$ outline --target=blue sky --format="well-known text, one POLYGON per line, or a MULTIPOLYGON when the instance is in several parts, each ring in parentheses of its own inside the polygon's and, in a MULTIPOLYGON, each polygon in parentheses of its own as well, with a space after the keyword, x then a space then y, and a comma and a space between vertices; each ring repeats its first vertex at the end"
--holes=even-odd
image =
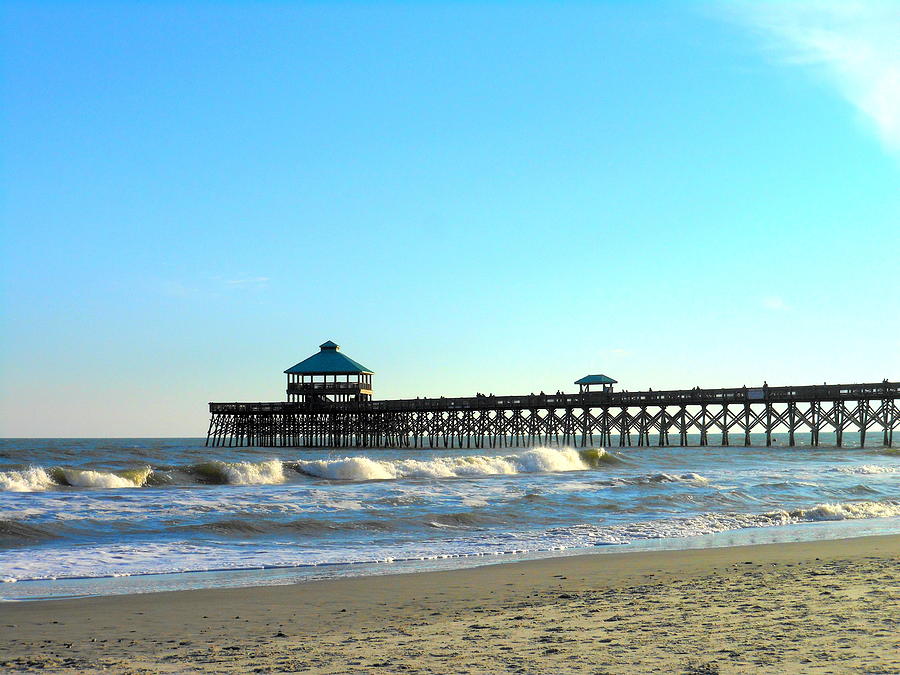
POLYGON ((331 338, 375 372, 376 398, 556 390, 589 372, 609 373, 626 389, 881 380, 900 377, 900 306, 897 299, 900 226, 900 10, 895 3, 811 3, 212 3, 3 3, 0 41, 2 152, 2 388, 0 434, 7 436, 196 436, 205 433, 207 400, 282 400, 285 370, 331 338))

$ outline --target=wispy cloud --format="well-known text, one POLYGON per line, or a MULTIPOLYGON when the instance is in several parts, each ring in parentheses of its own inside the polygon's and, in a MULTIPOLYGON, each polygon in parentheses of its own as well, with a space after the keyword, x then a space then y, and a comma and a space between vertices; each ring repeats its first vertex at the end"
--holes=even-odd
POLYGON ((740 21, 758 30, 767 38, 774 53, 783 62, 812 69, 818 72, 871 123, 883 144, 889 151, 900 152, 900 3, 895 0, 802 0, 791 2, 744 2, 729 6, 740 21))
POLYGON ((762 298, 761 303, 763 308, 774 311, 785 311, 790 309, 789 305, 784 300, 784 299, 778 296, 770 296, 762 298))
POLYGON ((196 278, 188 280, 169 279, 157 280, 157 287, 164 295, 175 298, 207 298, 221 297, 232 292, 259 290, 267 288, 270 281, 269 277, 262 276, 234 278, 230 279, 218 277, 196 278))
POLYGON ((224 280, 225 285, 233 287, 261 287, 267 285, 269 281, 268 277, 261 276, 257 277, 230 279, 224 280))
POLYGON ((158 282, 158 287, 163 295, 176 298, 190 298, 200 296, 200 291, 196 288, 185 284, 177 280, 162 280, 158 282))

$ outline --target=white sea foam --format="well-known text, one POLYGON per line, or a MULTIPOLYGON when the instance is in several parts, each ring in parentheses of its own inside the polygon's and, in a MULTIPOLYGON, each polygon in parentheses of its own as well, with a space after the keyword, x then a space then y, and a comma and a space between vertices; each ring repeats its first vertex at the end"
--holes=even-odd
POLYGON ((838 467, 833 470, 842 473, 849 474, 872 475, 897 473, 897 467, 875 465, 869 464, 868 465, 864 465, 844 467, 838 467))
POLYGON ((282 483, 285 479, 282 462, 276 459, 257 462, 233 462, 215 461, 198 464, 191 467, 192 472, 212 482, 236 485, 251 485, 274 484, 282 483))
POLYGON ((285 479, 282 464, 278 459, 259 462, 247 462, 223 463, 222 473, 227 477, 228 483, 239 485, 272 484, 282 483, 285 479))
POLYGON ((326 460, 298 461, 295 465, 300 472, 310 475, 335 480, 382 480, 396 478, 396 473, 393 469, 393 462, 372 460, 366 457, 346 457, 336 460, 326 460))
POLYGON ((23 470, 4 471, 0 472, 0 490, 16 492, 43 491, 55 485, 55 483, 44 469, 40 467, 30 467, 23 470))
POLYGON ((807 509, 797 509, 792 511, 780 510, 755 514, 725 513, 707 513, 700 516, 643 521, 620 525, 595 527, 591 526, 580 526, 587 537, 600 543, 626 543, 640 539, 676 538, 712 534, 732 530, 790 525, 813 522, 851 520, 900 516, 900 501, 861 501, 841 503, 823 503, 807 509))
POLYGON ((571 449, 536 448, 518 453, 500 456, 466 455, 428 459, 375 460, 367 457, 348 457, 332 460, 297 461, 294 465, 301 473, 327 479, 363 481, 405 478, 443 478, 554 472, 583 471, 592 468, 592 464, 603 461, 608 455, 602 450, 586 453, 571 449))
POLYGON ((609 486, 650 485, 669 483, 688 483, 696 486, 700 486, 709 484, 709 479, 697 473, 689 472, 688 473, 678 474, 660 473, 647 475, 628 477, 617 477, 596 481, 595 484, 609 486))
POLYGON ((821 504, 811 509, 794 511, 790 515, 800 521, 829 521, 889 517, 900 515, 900 502, 889 501, 885 502, 863 502, 829 503, 821 504))
MULTIPOLYGON (((199 571, 248 569, 464 558, 527 552, 556 551, 610 544, 623 544, 647 539, 680 538, 751 528, 763 528, 821 521, 870 519, 900 516, 900 501, 892 500, 884 502, 856 502, 820 504, 811 508, 789 511, 779 510, 759 514, 709 513, 694 517, 670 518, 608 526, 585 524, 541 530, 510 532, 467 532, 465 536, 437 539, 428 538, 400 543, 358 543, 352 546, 316 547, 297 547, 294 542, 270 542, 253 546, 194 543, 186 541, 166 541, 129 544, 93 544, 49 549, 36 556, 27 549, 0 551, 0 565, 4 570, 3 581, 89 577, 105 577, 199 571)), ((433 520, 427 524, 436 531, 454 531, 460 528, 433 520)))
POLYGON ((30 467, 24 470, 0 472, 0 491, 43 491, 63 485, 92 488, 133 488, 142 486, 151 472, 150 468, 124 470, 117 472, 55 467, 49 470, 41 467, 30 467))
MULTIPOLYGON (((537 448, 506 455, 460 455, 427 459, 374 459, 364 455, 330 459, 289 462, 287 466, 307 475, 334 480, 353 481, 387 480, 410 477, 439 478, 581 471, 619 462, 617 458, 601 449, 576 450, 572 449, 537 448)), ((40 467, 0 472, 0 491, 36 491, 61 486, 108 489, 177 484, 171 469, 156 470, 146 466, 137 469, 106 470, 59 467, 44 468, 40 467)), ((279 484, 285 482, 284 464, 279 460, 225 462, 218 460, 188 465, 174 471, 174 475, 186 473, 203 482, 237 485, 279 484)))
POLYGON ((487 500, 480 497, 462 497, 462 504, 468 507, 473 508, 488 506, 490 504, 487 500))
POLYGON ((654 483, 666 483, 687 482, 697 484, 708 484, 709 480, 705 477, 692 472, 681 474, 672 474, 662 473, 651 476, 647 480, 647 482, 654 483))
POLYGON ((135 488, 141 486, 146 476, 138 482, 138 481, 130 477, 121 476, 111 472, 96 471, 92 470, 68 469, 60 469, 61 473, 64 478, 64 482, 70 486, 96 488, 135 488))

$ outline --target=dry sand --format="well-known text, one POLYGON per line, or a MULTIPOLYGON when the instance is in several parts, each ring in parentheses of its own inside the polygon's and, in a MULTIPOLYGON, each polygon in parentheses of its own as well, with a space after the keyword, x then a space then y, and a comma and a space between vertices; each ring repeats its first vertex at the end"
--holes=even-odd
POLYGON ((451 571, 319 581, 287 586, 208 590, 0 604, 0 665, 7 671, 48 669, 53 672, 188 672, 571 673, 744 673, 900 673, 900 535, 854 539, 699 550, 575 556, 451 571))

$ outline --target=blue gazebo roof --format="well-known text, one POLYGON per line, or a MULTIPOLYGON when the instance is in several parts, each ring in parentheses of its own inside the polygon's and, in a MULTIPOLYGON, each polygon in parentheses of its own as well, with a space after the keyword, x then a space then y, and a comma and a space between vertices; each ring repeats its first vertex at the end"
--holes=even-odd
POLYGON ((615 384, 617 381, 605 375, 599 374, 595 375, 588 375, 574 382, 574 384, 582 384, 586 385, 597 384, 615 384))
POLYGON ((330 340, 320 345, 320 352, 313 355, 284 371, 287 374, 356 374, 360 373, 373 374, 374 372, 340 352, 337 344, 330 340))

